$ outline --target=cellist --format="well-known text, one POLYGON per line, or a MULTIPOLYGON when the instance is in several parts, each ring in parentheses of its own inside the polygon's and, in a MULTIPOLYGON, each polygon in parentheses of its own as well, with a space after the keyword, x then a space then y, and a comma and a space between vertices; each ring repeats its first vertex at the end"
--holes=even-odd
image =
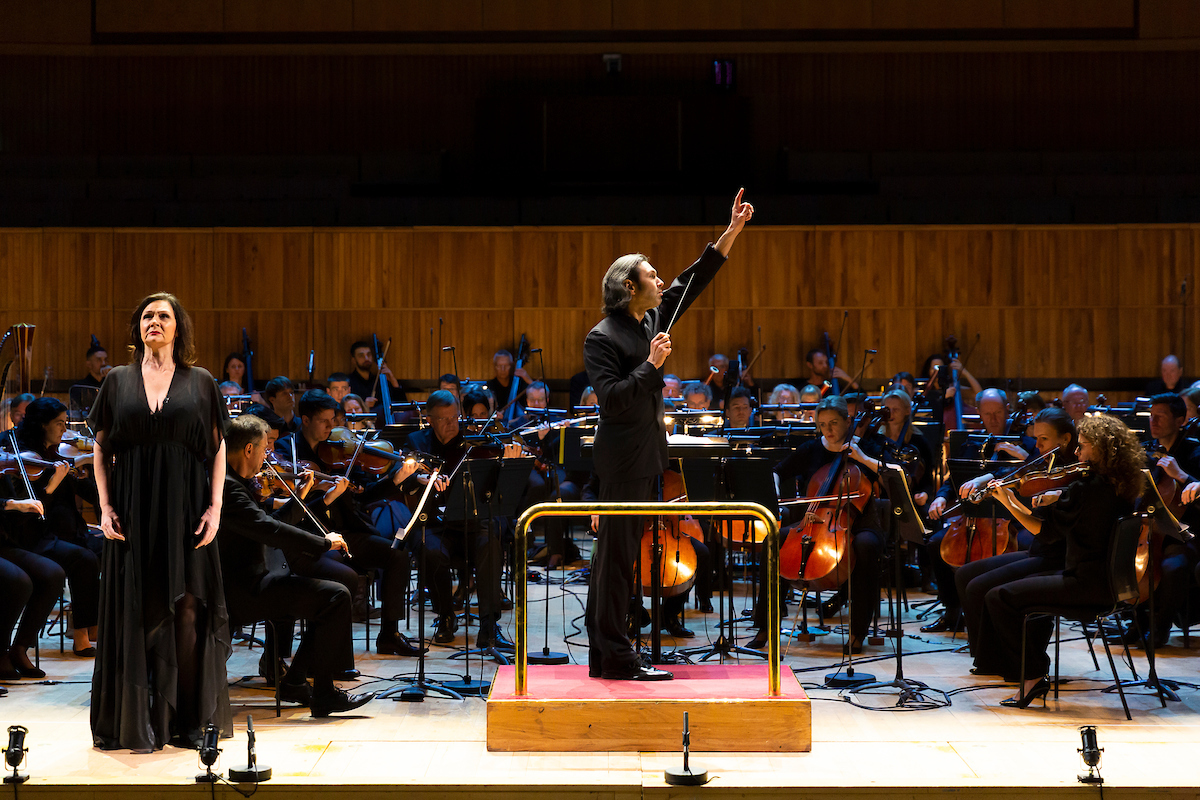
MULTIPOLYGON (((881 461, 864 453, 856 439, 847 437, 851 424, 845 400, 841 395, 829 395, 819 402, 816 411, 816 422, 820 437, 803 442, 775 468, 781 499, 790 499, 798 496, 797 486, 806 486, 822 467, 834 463, 842 453, 862 467, 870 480, 876 481, 881 461)), ((883 539, 873 504, 867 504, 866 511, 853 521, 851 531, 855 565, 850 585, 850 638, 846 648, 852 653, 859 654, 878 601, 880 580, 880 557, 883 539)), ((767 580, 761 580, 759 600, 754 611, 758 634, 747 646, 758 649, 766 646, 768 637, 767 620, 768 602, 781 603, 781 598, 767 598, 767 580)), ((811 517, 808 513, 799 519, 790 520, 785 516, 784 523, 790 523, 780 540, 802 528, 811 517)), ((787 591, 783 587, 788 581, 780 580, 781 592, 787 591)))

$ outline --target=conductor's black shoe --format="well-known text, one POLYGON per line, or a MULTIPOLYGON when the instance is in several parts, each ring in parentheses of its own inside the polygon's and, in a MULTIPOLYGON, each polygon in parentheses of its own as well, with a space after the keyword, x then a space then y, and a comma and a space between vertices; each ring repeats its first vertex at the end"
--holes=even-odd
POLYGON ((432 638, 435 643, 442 644, 447 644, 453 642, 457 631, 459 627, 456 617, 452 616, 438 617, 434 624, 434 634, 432 638))
POLYGON ((665 622, 661 631, 675 638, 693 638, 694 632, 686 628, 683 625, 676 617, 665 622))
POLYGON ((357 694, 350 694, 340 689, 335 689, 331 692, 314 694, 310 707, 312 717, 326 717, 334 713, 342 713, 356 709, 366 704, 375 698, 376 692, 368 692, 357 694))
POLYGON ((664 681, 673 679, 673 673, 653 667, 646 666, 635 662, 627 667, 611 670, 606 670, 602 672, 601 678, 605 680, 648 681, 664 681))
POLYGON ((961 612, 957 611, 947 611, 931 624, 920 627, 921 631, 927 633, 958 632, 962 632, 964 629, 961 612))
POLYGON ((312 686, 306 681, 300 682, 284 680, 280 682, 279 691, 279 696, 282 701, 291 702, 307 707, 311 705, 313 697, 312 686))
MULTIPOLYGON (((383 655, 412 656, 419 656, 423 651, 403 634, 398 632, 391 633, 380 633, 376 641, 376 653, 383 655)), ((427 653, 428 648, 424 648, 427 653)))
POLYGON ((477 635, 476 644, 476 648, 489 648, 493 647, 501 649, 514 649, 515 645, 505 637, 498 624, 494 622, 483 622, 477 635))
POLYGON ((513 610, 514 606, 513 601, 506 596, 502 596, 501 603, 501 610, 507 611, 508 610, 513 610))
POLYGON ((271 659, 269 655, 265 654, 258 660, 258 673, 264 680, 267 686, 274 687, 277 675, 281 679, 287 674, 288 670, 286 662, 281 658, 278 659, 278 674, 271 666, 271 659))

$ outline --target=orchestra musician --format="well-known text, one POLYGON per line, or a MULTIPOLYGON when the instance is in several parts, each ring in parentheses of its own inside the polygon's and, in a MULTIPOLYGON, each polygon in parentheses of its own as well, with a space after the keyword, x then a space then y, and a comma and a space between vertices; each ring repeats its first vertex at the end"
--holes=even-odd
POLYGON ((461 399, 462 387, 460 379, 455 375, 451 373, 446 373, 439 377, 438 389, 448 391, 461 403, 461 399))
POLYGON ((958 371, 960 388, 968 388, 972 391, 969 397, 964 392, 963 403, 973 400, 983 389, 978 380, 966 369, 959 358, 950 359, 946 354, 936 353, 927 358, 922 369, 922 374, 928 381, 926 388, 926 396, 936 395, 943 398, 946 403, 953 403, 954 389, 952 382, 952 371, 958 371))
POLYGON ((494 354, 493 359, 494 376, 485 383, 495 399, 498 408, 502 407, 508 403, 514 378, 517 380, 517 395, 519 399, 532 380, 523 367, 514 370, 514 359, 511 352, 501 349, 494 354))
MULTIPOLYGON (((946 563, 941 554, 941 544, 947 531, 943 529, 930 538, 927 553, 938 591, 938 599, 944 608, 943 613, 937 620, 921 628, 923 633, 963 631, 961 606, 953 568, 946 563)), ((990 387, 977 395, 976 403, 985 433, 991 436, 1005 436, 1008 428, 1008 402, 1004 392, 990 387)), ((931 520, 938 521, 951 506, 960 501, 952 479, 948 476, 930 504, 927 514, 931 520)), ((994 444, 992 457, 996 460, 1022 462, 1028 458, 1028 452, 1011 442, 999 442, 994 444)), ((984 446, 967 439, 952 457, 958 459, 984 459, 984 446)), ((1010 532, 1017 532, 1019 549, 1029 549, 1033 536, 1023 529, 1018 532, 1010 518, 1010 532)), ((1009 519, 1009 515, 1003 511, 999 519, 1009 519)), ((999 464, 991 474, 999 474, 999 464)))
POLYGON ((731 393, 729 402, 725 410, 725 429, 741 429, 749 427, 753 424, 754 406, 754 400, 752 392, 747 387, 735 387, 731 393))
MULTIPOLYGON (((858 464, 870 481, 875 482, 883 461, 864 452, 856 438, 846 439, 851 423, 844 397, 830 394, 819 402, 816 411, 816 423, 820 436, 800 445, 775 468, 781 501, 803 496, 804 489, 821 468, 834 463, 842 454, 858 464)), ((850 581, 843 581, 832 599, 822 605, 830 617, 842 607, 843 597, 850 596, 849 640, 846 645, 847 651, 854 654, 862 652, 864 638, 878 604, 880 580, 880 558, 883 542, 873 502, 868 504, 863 512, 851 522, 852 547, 856 558, 850 581)), ((768 634, 767 617, 770 601, 781 605, 788 581, 781 579, 781 598, 767 597, 767 581, 761 578, 759 600, 755 609, 755 623, 759 633, 747 646, 758 650, 766 646, 768 634)), ((789 525, 781 537, 781 542, 803 528, 813 517, 803 510, 799 520, 791 510, 804 508, 792 505, 784 521, 789 525)))
POLYGON ((261 394, 264 402, 283 422, 289 432, 297 431, 301 421, 295 414, 296 406, 295 387, 292 381, 284 376, 276 376, 267 383, 261 394))
MULTIPOLYGON (((677 375, 671 374, 667 374, 663 376, 664 383, 662 394, 664 399, 671 400, 682 398, 682 389, 683 383, 677 375)), ((586 404, 581 402, 581 406, 586 404)))
MULTIPOLYGON (((21 450, 56 465, 54 469, 46 469, 38 480, 31 481, 38 501, 42 501, 45 519, 27 514, 10 516, 5 544, 0 549, 0 556, 19 565, 28 573, 33 567, 23 562, 21 550, 53 561, 65 572, 71 594, 71 613, 74 656, 93 657, 96 653, 93 644, 99 612, 99 544, 97 537, 89 536, 87 526, 75 503, 80 495, 94 503, 98 500, 89 482, 78 480, 70 471, 72 464, 59 458, 57 448, 67 427, 68 409, 58 399, 43 396, 29 404, 26 415, 16 430, 16 438, 21 450)), ((6 497, 24 496, 15 494, 11 479, 5 479, 1 490, 6 497)))
POLYGON ((1055 626, 1052 617, 1039 617, 1029 621, 1022 640, 1023 620, 1028 609, 1048 605, 1110 603, 1113 597, 1108 580, 1109 545, 1118 519, 1130 513, 1144 486, 1144 454, 1134 434, 1118 418, 1105 414, 1091 414, 1078 422, 1078 458, 1091 469, 1065 488, 1035 497, 1032 511, 1008 488, 993 488, 992 492, 1025 528, 1040 538, 1050 536, 1064 542, 1063 567, 1049 574, 1030 575, 1000 584, 987 592, 985 601, 998 645, 994 650, 998 660, 990 667, 1009 681, 1019 680, 1023 665, 1026 679, 1016 695, 1002 701, 1001 705, 1023 708, 1039 697, 1045 697, 1052 685, 1046 676, 1050 661, 1046 651, 1055 626), (1024 666, 1019 660, 1024 651, 1024 666))
POLYGON ((839 366, 835 366, 831 375, 828 355, 824 348, 813 348, 806 353, 805 360, 808 373, 804 379, 794 382, 798 386, 812 385, 817 387, 823 394, 827 384, 831 384, 832 379, 836 377, 841 391, 857 390, 859 387, 852 377, 839 366))
POLYGON ((377 371, 376 356, 372 343, 364 341, 355 341, 350 347, 352 369, 349 375, 351 391, 365 399, 367 410, 375 410, 382 399, 382 389, 376 381, 378 371, 380 381, 386 379, 389 384, 389 394, 393 403, 405 402, 407 398, 405 391, 386 362, 377 371))
POLYGON ((350 384, 350 375, 342 372, 336 372, 329 375, 327 379, 327 386, 326 391, 333 399, 339 403, 348 395, 353 393, 350 384))
POLYGON ((1077 384, 1071 384, 1063 390, 1060 398, 1062 407, 1076 424, 1081 420, 1088 411, 1089 403, 1089 394, 1085 388, 1077 384))
MULTIPOLYGON (((454 606, 450 568, 451 563, 467 561, 474 567, 479 613, 479 627, 476 644, 479 648, 511 648, 512 644, 500 630, 499 621, 504 601, 501 584, 503 558, 500 535, 486 515, 476 520, 451 522, 425 528, 424 535, 426 585, 430 588, 436 619, 434 641, 440 643, 452 642, 458 627, 454 606)), ((439 479, 437 500, 444 500, 450 477, 459 468, 470 469, 466 462, 473 455, 463 437, 463 427, 460 423, 458 403, 449 391, 439 390, 431 393, 425 404, 428 427, 409 435, 409 444, 413 449, 436 456, 445 466, 446 473, 439 479)), ((419 474, 409 480, 405 490, 414 496, 419 495, 428 483, 429 475, 419 474)), ((519 457, 520 445, 508 445, 504 450, 503 457, 519 457)), ((470 574, 463 574, 461 582, 464 587, 470 582, 470 574)), ((463 402, 475 400, 469 392, 463 402)))
MULTIPOLYGON (((1053 534, 1045 537, 1035 536, 1028 549, 998 555, 967 563, 956 571, 954 578, 967 630, 969 647, 974 660, 973 674, 1006 674, 1001 671, 1008 662, 992 624, 985 598, 990 591, 1000 585, 1043 572, 1053 572, 1064 568, 1065 543, 1053 534)), ((1051 408, 1042 409, 1032 423, 1038 453, 1029 455, 1030 460, 1053 453, 1053 462, 1045 466, 1061 466, 1075 462, 1077 445, 1075 424, 1063 409, 1051 408)), ((958 496, 965 501, 973 492, 983 492, 996 477, 996 473, 987 473, 961 485, 958 496)))
MULTIPOLYGON (((663 417, 663 367, 672 350, 668 329, 674 316, 685 311, 714 278, 740 231, 753 214, 753 206, 743 202, 740 190, 732 208, 730 224, 715 245, 707 247, 696 263, 680 274, 666 291, 658 273, 641 253, 619 257, 607 270, 602 285, 604 318, 586 335, 583 357, 589 378, 599 397, 600 417, 594 441, 594 457, 602 501, 650 501, 654 496, 656 482, 667 467, 667 445, 663 417)), ((634 566, 644 524, 638 517, 601 516, 585 615, 589 641, 589 676, 622 680, 666 680, 672 673, 643 664, 631 645, 625 622, 630 597, 634 594, 634 566)))
POLYGON ((1185 423, 1191 423, 1200 417, 1200 387, 1190 386, 1179 392, 1180 396, 1184 399, 1186 408, 1186 414, 1185 423))
MULTIPOLYGON (((800 392, 793 385, 786 383, 780 383, 773 388, 768 398, 768 405, 794 405, 801 402, 800 392)), ((780 410, 775 413, 775 420, 799 419, 801 415, 799 410, 780 410)), ((818 388, 817 393, 817 400, 820 400, 820 392, 818 388)))
POLYGON ((295 526, 304 515, 296 500, 291 500, 281 509, 269 515, 260 504, 250 482, 262 468, 266 455, 267 423, 254 415, 243 415, 233 420, 226 434, 227 463, 218 540, 227 603, 232 620, 246 622, 284 618, 305 620, 306 626, 290 667, 283 673, 279 688, 280 698, 309 707, 312 717, 323 717, 360 708, 376 696, 371 692, 350 695, 333 683, 346 661, 353 662, 350 592, 338 582, 301 576, 273 559, 267 548, 278 548, 289 561, 300 554, 312 560, 331 550, 347 550, 347 544, 340 534, 317 535, 295 526))
POLYGON ((1151 380, 1147 385, 1145 390, 1147 394, 1151 396, 1164 393, 1179 393, 1191 385, 1191 381, 1184 377, 1183 367, 1178 357, 1170 353, 1160 361, 1160 377, 1151 380))
MULTIPOLYGON (((5 588, 0 594, 0 680, 13 681, 23 678, 43 679, 47 673, 34 665, 28 654, 29 648, 34 647, 40 631, 62 592, 66 579, 65 571, 51 560, 23 550, 17 563, 0 556, 0 584, 5 588)), ((43 512, 41 500, 4 498, 3 503, 4 514, 0 516, 0 537, 7 539, 6 529, 14 514, 35 515, 43 512)))
POLYGON ((6 414, 0 415, 0 430, 7 430, 17 427, 23 418, 27 407, 32 401, 36 399, 36 396, 30 393, 20 393, 10 399, 6 414))
POLYGON ((708 410, 713 407, 714 393, 710 386, 698 381, 691 381, 684 385, 682 392, 686 408, 692 410, 708 410))
MULTIPOLYGON (((372 522, 364 506, 397 493, 398 487, 407 476, 400 468, 365 486, 360 494, 351 493, 351 481, 342 476, 312 504, 326 528, 341 533, 349 545, 349 565, 355 571, 382 570, 381 586, 382 612, 375 644, 377 653, 383 655, 416 656, 420 651, 398 628, 398 622, 403 616, 409 569, 408 555, 403 549, 393 549, 390 540, 382 535, 372 522)), ((277 459, 291 463, 293 442, 298 461, 315 463, 318 471, 332 475, 336 470, 320 456, 318 446, 329 438, 338 404, 324 391, 315 389, 304 392, 298 404, 300 425, 298 430, 279 439, 273 449, 277 459)), ((304 575, 342 581, 345 575, 325 557, 299 566, 297 571, 304 575)))
POLYGON ((247 367, 242 353, 230 353, 224 360, 221 382, 234 382, 238 387, 238 394, 249 394, 253 392, 253 387, 246 386, 245 373, 247 367))
MULTIPOLYGON (((1181 433, 1187 407, 1182 397, 1169 391, 1151 396, 1149 423, 1151 441, 1147 443, 1147 458, 1154 476, 1164 475, 1176 481, 1178 491, 1199 479, 1200 473, 1200 441, 1181 433)), ((1194 540, 1186 543, 1171 539, 1163 542, 1159 570, 1160 575, 1155 593, 1155 618, 1154 643, 1156 649, 1167 646, 1171 627, 1177 616, 1185 607, 1192 574, 1200 558, 1194 540)), ((1150 636, 1149 603, 1141 603, 1138 608, 1140 630, 1150 636)), ((1200 510, 1187 505, 1182 520, 1190 526, 1200 525, 1200 510)), ((1136 637, 1137 627, 1131 626, 1127 639, 1136 637)))

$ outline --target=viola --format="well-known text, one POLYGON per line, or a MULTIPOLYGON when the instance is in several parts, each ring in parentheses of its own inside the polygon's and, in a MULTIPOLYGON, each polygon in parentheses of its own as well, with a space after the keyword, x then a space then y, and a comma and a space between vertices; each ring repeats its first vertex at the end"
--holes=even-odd
MULTIPOLYGON (((59 463, 46 460, 31 452, 23 452, 18 456, 6 451, 0 451, 0 475, 12 476, 20 474, 22 465, 30 480, 38 480, 47 470, 54 471, 59 463)), ((72 465, 67 472, 71 477, 79 477, 79 469, 72 465)))
MULTIPOLYGON (((298 465, 279 457, 273 453, 267 453, 267 461, 283 476, 295 480, 300 472, 311 472, 314 476, 315 481, 313 489, 324 492, 332 488, 342 476, 334 475, 320 471, 317 464, 310 461, 300 460, 298 465)), ((364 491, 362 487, 351 482, 349 489, 351 493, 360 493, 364 491)))
POLYGON ((1064 488, 1080 478, 1090 473, 1090 464, 1083 462, 1078 462, 1067 465, 1048 469, 1031 470, 1024 468, 1003 479, 993 480, 984 488, 971 492, 967 501, 977 504, 983 501, 993 489, 1017 487, 1017 494, 1026 497, 1032 497, 1052 490, 1064 488))
POLYGON ((428 472, 435 459, 432 455, 418 451, 399 451, 387 440, 360 438, 347 428, 335 426, 328 439, 317 445, 317 455, 324 462, 337 469, 345 471, 353 465, 371 475, 379 477, 388 473, 400 462, 415 461, 420 469, 428 472))
MULTIPOLYGON (((652 590, 654 555, 654 531, 657 523, 659 533, 658 540, 661 553, 659 583, 662 597, 671 597, 688 593, 695 581, 698 559, 691 539, 703 540, 703 534, 699 522, 690 517, 667 516, 656 522, 655 518, 647 519, 641 541, 641 579, 644 592, 652 590)), ((663 500, 669 502, 685 502, 687 498, 682 476, 678 473, 668 469, 663 475, 663 500)))

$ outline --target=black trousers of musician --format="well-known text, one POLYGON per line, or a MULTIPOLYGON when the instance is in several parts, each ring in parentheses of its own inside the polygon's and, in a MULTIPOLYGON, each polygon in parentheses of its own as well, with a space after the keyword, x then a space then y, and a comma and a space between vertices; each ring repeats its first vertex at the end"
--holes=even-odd
MULTIPOLYGON (((638 659, 628 636, 627 617, 630 599, 635 593, 636 565, 644 523, 641 517, 601 515, 599 521, 596 545, 594 550, 585 616, 589 642, 589 674, 597 678, 603 671, 621 671, 631 669, 638 659)), ((600 481, 600 498, 601 502, 647 502, 656 498, 657 475, 630 481, 615 482, 600 481)))
POLYGON ((226 585, 226 597, 232 624, 244 624, 264 620, 305 620, 305 630, 289 671, 294 681, 311 675, 316 687, 332 688, 333 675, 346 669, 346 662, 353 664, 351 613, 351 592, 341 583, 293 574, 266 575, 256 586, 226 585))
MULTIPOLYGON (((424 540, 426 585, 430 588, 434 611, 440 617, 454 617, 454 611, 451 565, 464 565, 469 561, 475 571, 475 583, 481 621, 498 621, 503 597, 501 585, 503 562, 503 552, 500 535, 494 534, 489 520, 483 519, 468 526, 452 525, 426 531, 424 540)), ((464 573, 463 582, 470 577, 464 573)))
MULTIPOLYGON (((998 645, 996 672, 1009 681, 1019 680, 1021 670, 1022 626, 1026 609, 1047 605, 1079 605, 1104 604, 1112 599, 1103 570, 1095 570, 1079 575, 1060 572, 1027 577, 1001 584, 987 592, 985 602, 998 645)), ((1053 634, 1054 622, 1052 618, 1040 617, 1029 621, 1025 646, 1025 676, 1030 678, 1047 675, 1050 664, 1047 647, 1053 634)))
MULTIPOLYGON (((529 479, 523 499, 522 510, 538 503, 553 501, 560 498, 562 502, 575 502, 580 499, 582 487, 576 483, 567 479, 566 472, 560 468, 546 475, 533 468, 530 473, 529 479)), ((544 517, 534 523, 534 528, 542 530, 549 555, 577 556, 578 552, 568 536, 569 517, 544 517)))
POLYGON ((7 639, 19 617, 20 621, 11 644, 23 648, 33 647, 36 643, 37 635, 51 612, 65 585, 66 573, 62 567, 48 558, 17 547, 0 545, 0 578, 3 588, 2 610, 0 614, 0 635, 7 639))
MULTIPOLYGON (((945 527, 931 537, 926 548, 929 560, 938 590, 938 598, 947 613, 951 613, 961 610, 962 606, 959 590, 955 577, 956 569, 947 564, 940 554, 940 547, 946 532, 945 527)), ((1010 521, 1010 530, 1017 530, 1017 550, 1028 550, 1035 537, 1027 531, 1010 521)))
POLYGON ((409 555, 403 548, 392 549, 392 540, 375 533, 368 534, 352 532, 344 535, 351 554, 349 565, 360 573, 377 569, 382 571, 380 591, 382 610, 380 622, 380 636, 386 636, 398 632, 398 621, 403 617, 409 576, 409 555))
MULTIPOLYGON (((352 599, 358 585, 358 574, 349 564, 341 552, 331 550, 316 558, 308 556, 297 558, 286 565, 294 575, 339 584, 350 593, 352 599)), ((269 627, 266 632, 265 649, 268 654, 272 651, 272 633, 279 638, 276 645, 279 656, 290 657, 292 652, 295 624, 294 618, 280 618, 274 620, 274 631, 269 627)), ((349 651, 337 669, 341 671, 355 669, 353 652, 349 651)))
MULTIPOLYGON (((839 586, 838 591, 848 592, 850 600, 850 619, 849 630, 852 639, 860 642, 864 640, 873 617, 878 606, 881 574, 881 559, 884 537, 869 527, 854 531, 852 545, 855 557, 855 565, 849 580, 839 586)), ((761 632, 767 624, 768 597, 767 593, 768 583, 765 576, 763 564, 760 560, 759 596, 754 615, 755 624, 761 632)), ((780 579, 780 596, 774 599, 782 612, 783 604, 782 598, 792 583, 780 579)), ((781 537, 781 546, 788 536, 798 528, 786 530, 781 537)))
POLYGON ((23 647, 33 647, 38 632, 49 615, 63 588, 66 578, 62 568, 45 558, 33 556, 32 560, 24 558, 17 559, 27 566, 32 566, 33 570, 28 570, 12 561, 0 556, 0 655, 5 654, 13 644, 23 647), (14 628, 20 620, 15 637, 14 628))
MULTIPOLYGON (((696 554, 696 563, 695 580, 692 589, 695 593, 696 605, 699 606, 703 601, 710 600, 712 591, 712 556, 710 548, 701 541, 692 538, 691 542, 696 554)), ((664 619, 679 618, 682 612, 691 591, 679 593, 673 596, 664 598, 662 602, 662 615, 664 619)), ((668 560, 674 557, 674 549, 665 549, 663 556, 664 560, 668 560)))
POLYGON ((988 593, 1002 585, 1036 575, 1054 572, 1055 564, 1042 556, 1032 555, 1027 551, 1017 551, 965 564, 955 573, 955 583, 961 600, 967 631, 969 648, 977 670, 986 674, 1000 674, 1017 656, 1006 653, 995 629, 995 625, 986 602, 988 593))

